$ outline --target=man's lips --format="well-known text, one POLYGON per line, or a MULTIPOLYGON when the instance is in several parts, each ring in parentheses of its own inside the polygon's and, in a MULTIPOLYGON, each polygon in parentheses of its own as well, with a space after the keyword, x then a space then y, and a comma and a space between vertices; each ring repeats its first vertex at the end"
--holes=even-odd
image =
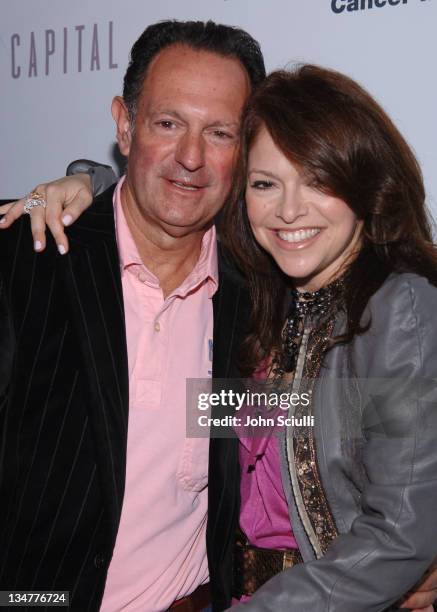
POLYGON ((190 181, 185 180, 181 179, 165 178, 169 183, 174 186, 185 191, 198 191, 207 187, 208 185, 205 183, 190 181))

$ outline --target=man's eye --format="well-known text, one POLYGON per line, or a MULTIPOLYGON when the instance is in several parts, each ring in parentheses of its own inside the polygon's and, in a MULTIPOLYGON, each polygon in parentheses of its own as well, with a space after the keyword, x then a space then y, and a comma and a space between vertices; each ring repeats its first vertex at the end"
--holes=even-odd
POLYGON ((214 130, 213 135, 220 139, 231 139, 232 137, 232 135, 222 130, 214 130))
POLYGON ((256 180, 251 183, 250 186, 255 189, 261 190, 265 190, 270 188, 274 186, 274 184, 272 181, 262 180, 256 180))
POLYGON ((174 127, 175 123, 169 120, 162 120, 157 122, 157 125, 166 129, 170 129, 174 127))

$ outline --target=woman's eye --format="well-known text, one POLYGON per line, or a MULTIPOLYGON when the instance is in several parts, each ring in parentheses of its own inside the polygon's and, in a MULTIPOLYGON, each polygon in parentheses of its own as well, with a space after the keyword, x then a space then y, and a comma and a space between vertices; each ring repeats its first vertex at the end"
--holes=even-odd
POLYGON ((272 181, 262 180, 256 180, 251 183, 250 186, 255 189, 261 190, 265 190, 270 188, 274 186, 274 184, 272 181))
POLYGON ((306 174, 302 176, 302 181, 304 186, 314 190, 320 191, 320 186, 321 188, 320 182, 316 177, 309 174, 306 174))

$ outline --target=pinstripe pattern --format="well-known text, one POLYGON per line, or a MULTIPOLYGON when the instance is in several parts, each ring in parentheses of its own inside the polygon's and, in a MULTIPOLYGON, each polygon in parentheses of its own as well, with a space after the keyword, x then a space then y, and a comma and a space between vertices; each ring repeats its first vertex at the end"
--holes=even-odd
MULTIPOLYGON (((207 543, 211 590, 214 610, 222 610, 229 607, 231 598, 232 578, 232 563, 233 555, 228 543, 233 543, 233 538, 229 534, 235 531, 238 522, 239 502, 239 476, 238 443, 237 438, 212 438, 210 442, 209 469, 207 543), (226 515, 226 523, 216 520, 226 515), (227 585, 227 591, 223 593, 223 585, 227 585)), ((226 265, 226 260, 223 255, 219 257, 219 281, 220 291, 216 293, 216 300, 214 304, 214 354, 213 377, 221 379, 241 377, 238 368, 238 349, 247 331, 247 325, 250 320, 250 301, 247 289, 234 270, 226 265)), ((218 412, 223 416, 223 407, 218 412)))
POLYGON ((42 255, 34 255, 26 219, 1 235, 0 244, 0 421, 2 429, 0 456, 0 589, 69 589, 74 610, 98 610, 118 527, 124 489, 128 404, 127 359, 122 296, 112 210, 111 191, 98 198, 90 214, 85 214, 70 232, 71 255, 60 257, 53 242, 42 255))

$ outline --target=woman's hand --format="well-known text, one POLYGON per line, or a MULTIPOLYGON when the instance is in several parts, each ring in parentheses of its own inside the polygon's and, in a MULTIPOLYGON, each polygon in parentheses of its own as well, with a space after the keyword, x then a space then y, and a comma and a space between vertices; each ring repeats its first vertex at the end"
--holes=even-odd
MULTIPOLYGON (((38 185, 34 190, 40 194, 46 201, 47 207, 39 206, 32 208, 30 213, 31 221, 31 229, 33 237, 35 251, 43 251, 46 245, 45 231, 47 225, 54 237, 60 253, 65 254, 69 249, 68 241, 63 228, 73 223, 90 205, 93 199, 91 180, 89 174, 77 174, 56 180, 52 182, 38 185)), ((0 213, 5 215, 0 221, 0 229, 5 229, 11 226, 15 220, 24 214, 25 197, 15 202, 0 207, 0 213)))

